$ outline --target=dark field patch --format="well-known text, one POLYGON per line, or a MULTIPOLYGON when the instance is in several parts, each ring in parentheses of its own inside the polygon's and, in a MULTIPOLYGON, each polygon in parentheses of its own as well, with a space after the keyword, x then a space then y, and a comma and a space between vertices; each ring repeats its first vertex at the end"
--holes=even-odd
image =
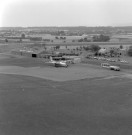
POLYGON ((118 78, 102 80, 90 79, 85 79, 76 81, 60 82, 47 81, 47 80, 24 76, 14 75, 0 75, 0 135, 125 135, 132 135, 132 88, 132 81, 128 79, 122 78, 123 79, 118 78))

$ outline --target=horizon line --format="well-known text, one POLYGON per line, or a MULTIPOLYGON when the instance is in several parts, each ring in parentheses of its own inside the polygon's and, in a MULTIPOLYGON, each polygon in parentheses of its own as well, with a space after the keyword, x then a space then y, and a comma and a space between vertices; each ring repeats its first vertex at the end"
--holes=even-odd
POLYGON ((117 26, 119 25, 114 26, 110 25, 106 26, 100 26, 102 25, 96 26, 85 26, 81 25, 83 26, 79 25, 81 26, 77 25, 79 26, 0 26, 0 28, 7 28, 12 27, 10 28, 19 27, 23 28, 36 27, 132 27, 132 25, 121 25, 117 26))

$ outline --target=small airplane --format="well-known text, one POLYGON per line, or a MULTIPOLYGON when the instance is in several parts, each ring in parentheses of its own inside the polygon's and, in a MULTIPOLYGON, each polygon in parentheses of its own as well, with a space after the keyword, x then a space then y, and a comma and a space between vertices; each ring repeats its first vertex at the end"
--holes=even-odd
POLYGON ((52 65, 56 67, 68 67, 67 61, 61 61, 63 60, 59 61, 56 61, 52 59, 54 58, 50 57, 50 61, 49 62, 45 62, 52 65))

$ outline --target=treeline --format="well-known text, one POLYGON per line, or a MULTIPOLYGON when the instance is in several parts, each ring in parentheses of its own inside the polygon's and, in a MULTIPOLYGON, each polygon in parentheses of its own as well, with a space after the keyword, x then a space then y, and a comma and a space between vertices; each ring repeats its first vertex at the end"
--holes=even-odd
POLYGON ((94 52, 96 52, 101 49, 101 47, 97 45, 93 45, 95 44, 88 46, 83 46, 82 48, 87 51, 90 50, 94 52))
POLYGON ((98 36, 93 36, 93 42, 106 42, 110 40, 110 37, 105 35, 102 35, 102 34, 98 36))
POLYGON ((103 34, 99 35, 96 35, 94 36, 90 39, 87 38, 87 37, 79 39, 78 42, 108 42, 110 39, 110 37, 106 35, 101 35, 103 34))
POLYGON ((48 34, 60 36, 71 35, 71 36, 74 35, 92 34, 108 34, 110 35, 114 33, 118 34, 122 33, 126 34, 128 33, 132 33, 132 26, 120 27, 102 27, 104 26, 98 27, 90 27, 80 26, 78 27, 4 27, 0 28, 0 32, 4 32, 6 33, 7 31, 7 34, 11 34, 13 32, 18 32, 18 34, 24 31, 25 32, 29 34, 48 34))

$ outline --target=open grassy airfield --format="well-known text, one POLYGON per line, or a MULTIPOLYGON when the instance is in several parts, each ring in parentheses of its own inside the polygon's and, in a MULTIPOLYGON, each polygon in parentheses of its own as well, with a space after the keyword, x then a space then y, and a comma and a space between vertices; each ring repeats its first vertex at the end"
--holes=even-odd
POLYGON ((72 65, 67 68, 60 68, 50 67, 43 62, 42 59, 25 58, 23 57, 19 58, 8 55, 1 54, 0 57, 0 135, 125 135, 132 135, 132 76, 124 70, 120 72, 111 71, 100 67, 96 65, 84 64, 72 65))

